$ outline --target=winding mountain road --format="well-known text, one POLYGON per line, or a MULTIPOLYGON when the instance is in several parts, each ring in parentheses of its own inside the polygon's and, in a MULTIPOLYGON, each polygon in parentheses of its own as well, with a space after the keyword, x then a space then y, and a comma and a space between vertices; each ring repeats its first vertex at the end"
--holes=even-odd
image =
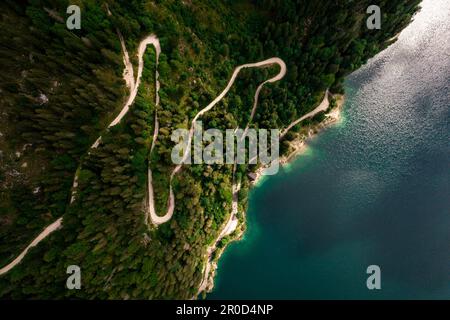
MULTIPOLYGON (((265 81, 259 85, 255 93, 254 100, 254 104, 252 109, 250 123, 255 113, 259 94, 263 86, 268 83, 272 83, 281 80, 286 73, 286 64, 279 58, 275 57, 255 63, 244 64, 237 67, 234 70, 231 77, 223 91, 210 103, 196 114, 192 121, 186 145, 190 147, 194 131, 195 123, 200 117, 213 108, 216 104, 222 100, 231 88, 241 70, 247 68, 255 68, 264 67, 275 64, 280 66, 279 72, 273 77, 265 81)), ((190 153, 190 149, 186 148, 181 161, 173 170, 170 176, 169 187, 169 192, 168 207, 166 213, 162 216, 158 216, 156 213, 154 203, 154 194, 152 180, 152 173, 150 167, 148 170, 148 208, 151 222, 156 225, 164 223, 170 220, 173 214, 175 206, 175 199, 172 187, 172 182, 175 175, 179 172, 188 156, 190 153)), ((158 87, 156 96, 158 97, 158 87)), ((158 136, 154 137, 154 142, 158 136)))
MULTIPOLYGON (((118 116, 109 124, 108 128, 112 127, 118 124, 128 112, 130 107, 133 103, 137 95, 138 90, 143 70, 143 56, 148 45, 154 45, 158 57, 160 50, 160 46, 158 38, 153 33, 140 42, 138 50, 138 61, 139 61, 137 78, 134 82, 133 75, 133 67, 130 61, 123 37, 118 30, 118 35, 120 40, 123 53, 123 59, 125 67, 123 75, 125 81, 130 90, 130 95, 127 100, 118 116)), ((21 262, 31 247, 34 247, 52 233, 62 227, 63 217, 61 217, 45 228, 11 263, 0 269, 0 275, 5 274, 21 262)), ((76 175, 75 173, 72 189, 72 193, 70 203, 74 202, 76 194, 76 189, 78 186, 78 169, 76 175)), ((94 143, 89 150, 97 148, 101 142, 101 135, 94 143)), ((157 88, 159 88, 159 83, 156 84, 157 88)), ((158 74, 156 71, 156 79, 158 74)))
MULTIPOLYGON (((144 66, 143 56, 148 45, 153 45, 156 53, 155 86, 156 88, 155 103, 158 107, 160 101, 159 94, 160 82, 159 84, 158 64, 161 51, 159 40, 156 35, 152 34, 143 39, 140 43, 138 49, 138 66, 136 79, 134 79, 134 73, 132 64, 121 33, 117 31, 120 41, 123 53, 124 71, 123 76, 128 88, 130 89, 130 94, 128 98, 120 112, 113 121, 109 124, 108 129, 118 124, 128 112, 137 95, 140 84, 144 66)), ((281 80, 286 75, 286 65, 283 60, 277 57, 273 57, 259 62, 244 64, 235 68, 227 85, 219 95, 210 103, 204 108, 198 112, 192 121, 189 133, 187 145, 190 145, 194 132, 194 126, 196 121, 203 115, 214 107, 218 102, 222 100, 231 88, 241 70, 247 68, 258 68, 265 67, 276 64, 280 66, 279 72, 273 77, 263 82, 258 86, 254 96, 254 101, 249 122, 246 127, 245 132, 247 131, 256 111, 260 92, 264 85, 281 80)), ((162 216, 157 215, 155 210, 152 174, 149 161, 148 176, 148 199, 146 216, 145 220, 147 225, 150 221, 157 226, 170 220, 173 214, 175 206, 175 199, 172 187, 172 181, 174 177, 182 168, 182 164, 178 164, 171 173, 170 178, 168 205, 166 213, 162 216)), ((35 246, 53 232, 61 228, 64 219, 61 217, 45 228, 13 261, 0 270, 0 275, 6 273, 20 263, 30 249, 35 246)), ((240 185, 236 183, 233 175, 233 183, 232 187, 233 193, 232 213, 220 234, 219 239, 233 231, 237 225, 236 217, 238 200, 237 195, 240 185)), ((313 115, 321 110, 326 106, 321 104, 320 106, 311 112, 294 122, 285 129, 283 135, 291 128, 304 119, 313 115)), ((157 112, 155 110, 155 122, 153 138, 150 150, 151 155, 158 137, 159 127, 157 112)), ((75 200, 76 192, 78 185, 78 170, 74 178, 70 203, 75 200)), ((102 137, 100 135, 89 150, 97 148, 101 142, 102 137)), ((183 164, 189 154, 189 149, 186 149, 181 162, 183 164)), ((328 89, 325 96, 328 97, 328 89)))
POLYGON ((324 97, 320 104, 314 109, 308 113, 304 115, 290 124, 282 131, 280 135, 280 139, 284 137, 286 133, 296 125, 308 118, 312 118, 313 117, 317 114, 321 112, 325 112, 328 109, 329 105, 328 94, 329 96, 329 90, 327 89, 325 93, 324 97))

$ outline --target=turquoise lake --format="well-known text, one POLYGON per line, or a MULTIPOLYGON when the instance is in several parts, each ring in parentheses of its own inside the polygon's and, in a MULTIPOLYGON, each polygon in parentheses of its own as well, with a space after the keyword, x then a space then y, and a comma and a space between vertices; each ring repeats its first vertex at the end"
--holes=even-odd
POLYGON ((307 150, 286 168, 281 169, 277 175, 268 177, 251 191, 247 220, 248 226, 244 239, 229 246, 220 260, 213 292, 208 295, 210 299, 450 299, 450 28, 450 0, 427 0, 411 25, 401 33, 399 40, 349 77, 346 83, 346 99, 341 122, 330 127, 309 141, 307 150), (367 275, 366 270, 369 265, 378 265, 381 269, 381 290, 368 290, 366 286, 367 275))

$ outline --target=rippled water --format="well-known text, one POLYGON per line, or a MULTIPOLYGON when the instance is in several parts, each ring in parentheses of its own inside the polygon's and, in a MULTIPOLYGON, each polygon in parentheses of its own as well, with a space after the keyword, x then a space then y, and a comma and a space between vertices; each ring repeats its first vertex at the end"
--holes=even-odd
POLYGON ((398 42, 380 54, 347 80, 346 102, 342 122, 328 129, 310 142, 307 152, 281 173, 266 180, 251 192, 248 215, 248 230, 244 240, 230 246, 220 261, 215 290, 208 298, 299 298, 303 299, 354 298, 450 298, 450 151, 449 147, 450 91, 450 0, 427 0, 411 25, 402 32, 398 42), (381 266, 381 290, 369 291, 366 286, 366 267, 373 264, 381 266))

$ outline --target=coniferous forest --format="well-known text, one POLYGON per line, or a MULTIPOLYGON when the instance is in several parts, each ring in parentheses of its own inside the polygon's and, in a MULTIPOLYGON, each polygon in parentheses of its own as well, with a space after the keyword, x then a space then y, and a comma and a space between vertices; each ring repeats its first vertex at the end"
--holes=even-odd
MULTIPOLYGON (((282 128, 313 109, 321 100, 327 87, 333 93, 343 93, 343 78, 390 44, 392 40, 411 20, 418 7, 419 0, 287 0, 205 0, 189 1, 167 0, 3 0, 0 4, 0 262, 0 268, 12 261, 46 226, 63 216, 63 227, 30 250, 21 263, 0 278, 0 297, 4 299, 35 298, 53 299, 68 298, 97 299, 189 299, 197 294, 207 259, 207 247, 214 242, 231 211, 233 165, 186 164, 173 182, 176 204, 173 219, 157 227, 144 224, 148 161, 152 169, 157 212, 165 212, 169 194, 169 175, 174 166, 171 160, 171 132, 177 128, 188 128, 195 114, 209 103, 223 90, 236 66, 277 56, 286 62, 287 74, 281 81, 266 85, 261 92, 259 105, 251 125, 255 128, 282 128), (136 50, 141 39, 152 33, 158 35, 162 51, 159 57, 160 104, 155 106, 155 49, 149 45, 144 56, 144 70, 137 96, 130 110, 119 124, 108 129, 108 125, 120 111, 130 93, 122 76, 124 68, 118 30, 124 38, 133 66, 137 66, 136 50), (82 290, 66 290, 66 267, 77 264, 82 270, 82 290), (375 3, 382 9, 382 27, 378 30, 368 30, 366 8, 375 3), (66 8, 73 3, 81 8, 81 29, 68 30, 66 8), (159 121, 159 137, 149 160, 156 107, 159 121), (76 172, 79 178, 75 201, 71 203, 72 185, 76 172), (101 134, 102 142, 95 150, 89 148, 101 134)), ((244 128, 249 119, 256 86, 278 72, 276 67, 243 70, 225 98, 202 118, 204 128, 244 128)), ((255 169, 255 165, 238 165, 236 176, 241 183, 239 195, 240 228, 245 229, 244 217, 250 183, 247 174, 255 169)), ((287 152, 286 141, 281 141, 281 152, 287 152)), ((293 133, 284 137, 287 141, 295 138, 293 133)), ((302 123, 293 130, 301 130, 302 123)))

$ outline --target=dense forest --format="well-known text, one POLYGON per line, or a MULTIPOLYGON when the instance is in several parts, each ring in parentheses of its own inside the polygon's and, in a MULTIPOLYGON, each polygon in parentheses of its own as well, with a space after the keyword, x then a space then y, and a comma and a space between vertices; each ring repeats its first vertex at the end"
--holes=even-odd
MULTIPOLYGON (((278 56, 287 63, 287 74, 284 79, 263 89, 252 126, 256 128, 282 128, 314 108, 328 87, 333 93, 343 93, 343 78, 389 45, 392 38, 407 25, 418 8, 419 0, 319 0, 222 0, 181 1, 173 0, 73 0, 5 0, 0 3, 0 67, 0 268, 10 262, 48 225, 60 217, 64 217, 63 228, 55 232, 30 251, 20 264, 0 278, 0 298, 189 299, 197 294, 206 261, 206 248, 213 243, 231 212, 232 184, 232 165, 186 165, 173 183, 177 203, 173 219, 157 227, 145 224, 144 218, 148 164, 152 168, 158 213, 167 207, 169 176, 173 166, 170 155, 174 143, 169 136, 175 128, 188 128, 192 118, 224 88, 237 65, 278 56), (129 93, 122 75, 124 67, 118 29, 123 36, 135 67, 138 41, 151 33, 158 34, 163 52, 159 56, 160 104, 155 106, 155 49, 149 46, 144 57, 145 66, 137 97, 130 111, 118 125, 108 129, 108 125, 121 109, 129 93), (66 290, 66 267, 79 264, 82 271, 82 290, 66 290), (66 29, 67 7, 71 4, 79 4, 82 14, 80 31, 66 29), (366 28, 367 6, 379 4, 382 15, 381 30, 370 30, 366 28), (149 159, 156 107, 160 126, 155 150, 149 159), (75 201, 71 203, 71 188, 76 171, 80 176, 75 201), (103 140, 97 149, 87 151, 100 134, 103 140)), ((275 67, 242 71, 226 99, 202 118, 204 128, 244 128, 249 119, 254 92, 258 84, 277 72, 275 67)), ((239 218, 244 219, 249 181, 247 175, 256 165, 239 165, 236 175, 242 186, 239 196, 239 218)))

